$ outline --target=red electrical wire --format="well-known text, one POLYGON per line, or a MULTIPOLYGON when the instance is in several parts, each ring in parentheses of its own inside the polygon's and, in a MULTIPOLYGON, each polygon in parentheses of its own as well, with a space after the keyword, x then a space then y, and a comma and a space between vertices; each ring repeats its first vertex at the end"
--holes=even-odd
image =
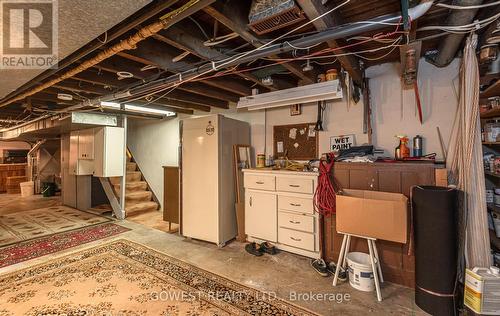
POLYGON ((336 195, 333 182, 332 184, 331 171, 334 165, 334 153, 329 153, 328 157, 331 162, 324 161, 320 161, 319 170, 318 184, 315 192, 313 201, 315 210, 320 214, 324 216, 328 216, 334 214, 336 210, 336 195))

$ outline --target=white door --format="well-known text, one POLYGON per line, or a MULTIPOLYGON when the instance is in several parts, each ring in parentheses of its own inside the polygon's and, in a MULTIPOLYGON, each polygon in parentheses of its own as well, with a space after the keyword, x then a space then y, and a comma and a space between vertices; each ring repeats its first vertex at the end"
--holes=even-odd
POLYGON ((210 116, 201 118, 184 120, 182 134, 182 233, 184 236, 211 242, 219 243, 218 222, 218 135, 217 116, 210 116))
POLYGON ((245 230, 247 235, 257 238, 273 242, 277 242, 277 195, 273 193, 269 193, 247 190, 245 193, 245 230))

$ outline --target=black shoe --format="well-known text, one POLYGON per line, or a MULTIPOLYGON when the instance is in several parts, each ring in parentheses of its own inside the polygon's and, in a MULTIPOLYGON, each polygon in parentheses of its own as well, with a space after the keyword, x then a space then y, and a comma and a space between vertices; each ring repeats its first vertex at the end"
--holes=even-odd
MULTIPOLYGON (((347 280, 347 273, 345 269, 341 267, 340 268, 339 274, 337 279, 343 282, 347 280)), ((335 275, 336 267, 336 263, 332 262, 331 261, 328 265, 328 271, 333 275, 335 275)))
POLYGON ((245 246, 245 250, 249 253, 256 256, 262 256, 263 254, 263 249, 257 243, 253 242, 251 243, 250 243, 245 246))
POLYGON ((327 266, 324 260, 322 259, 312 259, 310 263, 314 270, 319 274, 324 277, 328 277, 330 273, 329 272, 327 268, 327 266))
POLYGON ((264 242, 260 244, 260 250, 261 248, 263 252, 273 255, 277 254, 277 250, 276 247, 267 242, 264 242))

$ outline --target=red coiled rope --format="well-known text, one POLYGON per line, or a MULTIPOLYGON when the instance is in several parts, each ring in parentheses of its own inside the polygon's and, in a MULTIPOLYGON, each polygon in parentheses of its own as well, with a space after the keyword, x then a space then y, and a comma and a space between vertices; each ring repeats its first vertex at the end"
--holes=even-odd
POLYGON ((332 182, 331 171, 334 165, 334 153, 329 153, 328 158, 329 162, 322 160, 319 165, 319 173, 318 184, 314 196, 314 205, 316 212, 324 216, 328 216, 334 214, 336 209, 336 195, 334 185, 332 182))

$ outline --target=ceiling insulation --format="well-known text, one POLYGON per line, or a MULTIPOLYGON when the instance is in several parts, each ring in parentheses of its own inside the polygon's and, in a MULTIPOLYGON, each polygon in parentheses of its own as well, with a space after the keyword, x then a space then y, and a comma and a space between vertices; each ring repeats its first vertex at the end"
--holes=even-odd
MULTIPOLYGON (((62 59, 79 49, 89 42, 107 31, 149 3, 151 0, 109 0, 105 1, 95 0, 78 1, 66 0, 58 0, 59 22, 58 32, 59 42, 59 58, 62 59)), ((45 69, 27 69, 22 70, 0 70, 0 98, 4 97, 20 86, 26 83, 42 73, 45 69)))

